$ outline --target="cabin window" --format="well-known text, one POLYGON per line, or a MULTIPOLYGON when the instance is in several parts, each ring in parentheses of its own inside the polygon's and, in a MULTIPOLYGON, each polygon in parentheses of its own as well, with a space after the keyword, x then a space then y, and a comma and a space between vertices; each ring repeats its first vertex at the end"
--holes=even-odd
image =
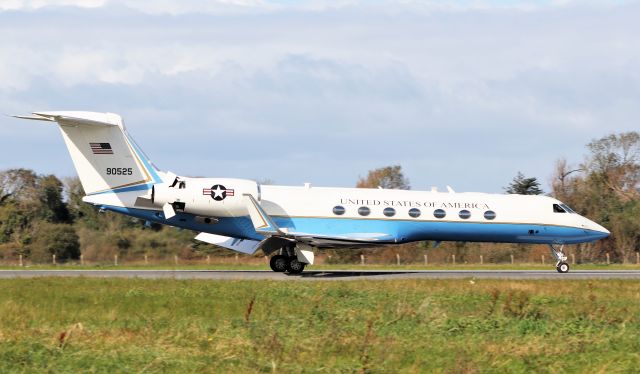
POLYGON ((388 207, 383 210, 383 214, 388 217, 393 217, 396 213, 395 209, 391 207, 388 207))
POLYGON ((484 213, 484 218, 488 220, 494 220, 496 217, 496 213, 494 212, 495 211, 489 210, 484 213))
POLYGON ((471 217, 471 215, 470 211, 466 210, 461 210, 459 213, 459 217, 462 219, 467 219, 471 217))
POLYGON ((358 209, 358 214, 362 216, 368 216, 370 213, 370 209, 367 207, 363 206, 358 209))
POLYGON ((413 218, 417 218, 421 215, 421 211, 420 210, 416 208, 413 208, 408 211, 409 216, 411 216, 413 218))
POLYGON ((556 213, 566 213, 567 211, 562 207, 558 204, 553 204, 553 212, 556 213))
POLYGON ((560 204, 560 205, 566 212, 571 213, 576 213, 575 211, 565 204, 560 204))
POLYGON ((343 215, 345 212, 345 208, 342 206, 335 206, 333 209, 333 213, 336 215, 343 215))
POLYGON ((442 209, 436 209, 433 213, 434 217, 441 219, 445 217, 446 216, 446 212, 442 209))

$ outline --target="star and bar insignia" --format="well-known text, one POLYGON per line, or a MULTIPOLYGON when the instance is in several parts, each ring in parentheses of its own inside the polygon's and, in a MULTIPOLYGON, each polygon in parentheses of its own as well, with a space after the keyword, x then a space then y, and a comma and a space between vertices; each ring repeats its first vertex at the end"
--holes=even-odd
POLYGON ((223 185, 218 184, 211 187, 212 188, 207 188, 203 189, 203 195, 210 195, 213 199, 217 201, 221 201, 223 200, 228 196, 234 196, 234 189, 228 189, 223 186, 223 185))

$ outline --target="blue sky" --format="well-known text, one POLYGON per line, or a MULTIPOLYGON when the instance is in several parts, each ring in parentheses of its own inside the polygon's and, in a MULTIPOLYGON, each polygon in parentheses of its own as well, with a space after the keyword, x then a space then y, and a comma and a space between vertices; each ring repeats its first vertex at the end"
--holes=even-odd
MULTIPOLYGON (((459 191, 500 192, 518 171, 539 178, 547 191, 555 160, 563 157, 576 164, 582 161, 588 141, 612 133, 639 129, 640 106, 640 3, 631 1, 378 1, 142 0, 0 0, 0 112, 10 114, 44 110, 89 110, 121 113, 131 133, 160 168, 184 175, 269 179, 281 184, 310 183, 325 186, 351 186, 370 169, 400 163, 415 190, 448 185, 459 191)), ((55 127, 7 118, 0 119, 0 169, 25 167, 62 176, 74 175, 72 164, 55 127)))

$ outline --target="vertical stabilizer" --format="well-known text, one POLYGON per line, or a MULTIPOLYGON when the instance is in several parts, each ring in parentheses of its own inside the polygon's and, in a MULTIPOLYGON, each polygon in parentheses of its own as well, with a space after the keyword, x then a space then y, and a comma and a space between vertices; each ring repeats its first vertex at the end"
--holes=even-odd
POLYGON ((76 170, 86 194, 90 195, 108 192, 120 192, 149 189, 151 184, 161 182, 157 169, 151 163, 144 154, 126 132, 122 119, 119 115, 111 113, 79 112, 35 112, 33 116, 16 116, 20 118, 57 122, 76 170))

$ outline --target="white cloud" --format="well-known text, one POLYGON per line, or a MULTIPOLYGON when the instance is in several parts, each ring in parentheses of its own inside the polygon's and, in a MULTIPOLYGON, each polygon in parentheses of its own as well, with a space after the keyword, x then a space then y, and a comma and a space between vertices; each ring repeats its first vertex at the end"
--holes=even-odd
POLYGON ((110 5, 122 5, 138 11, 150 14, 162 14, 179 15, 193 13, 200 14, 207 13, 212 14, 234 12, 239 12, 261 10, 266 10, 270 8, 269 4, 261 0, 191 0, 185 1, 163 0, 110 0, 110 5))
POLYGON ((97 8, 105 5, 108 0, 2 0, 0 3, 0 10, 35 10, 46 7, 53 7, 70 6, 84 8, 97 8))
MULTIPOLYGON (((438 11, 441 2, 302 2, 290 7, 284 2, 173 2, 114 0, 92 3, 100 8, 76 8, 79 2, 61 1, 44 11, 35 1, 3 2, 23 11, 0 13, 0 44, 0 106, 5 113, 45 109, 80 109, 122 112, 134 134, 159 164, 192 175, 205 173, 195 161, 224 156, 228 158, 212 174, 272 178, 279 182, 301 182, 302 175, 292 175, 290 170, 301 170, 305 178, 320 184, 350 184, 367 169, 398 161, 407 167, 416 186, 451 182, 463 190, 475 189, 499 191, 519 169, 545 178, 557 157, 579 159, 585 142, 609 132, 637 129, 640 93, 640 47, 638 43, 640 7, 634 4, 610 5, 518 1, 503 3, 495 1, 443 2, 450 8, 438 11), (174 145, 175 130, 193 143, 177 152, 165 152, 174 145)), ((8 166, 17 145, 0 142, 0 168, 8 166)), ((24 167, 49 168, 49 157, 24 167)), ((68 162, 61 151, 60 162, 68 162)))
POLYGON ((615 0, 548 0, 544 1, 536 0, 400 0, 304 0, 298 1, 276 0, 183 0, 179 1, 169 0, 3 0, 0 4, 0 10, 37 10, 43 8, 63 7, 96 8, 109 6, 116 7, 121 6, 144 13, 156 15, 217 14, 289 11, 307 11, 314 12, 337 11, 344 9, 352 9, 383 11, 392 14, 406 12, 416 12, 423 13, 495 11, 537 11, 546 9, 589 6, 599 8, 616 6, 624 2, 615 0))
POLYGON ((43 8, 69 7, 88 8, 98 8, 108 6, 122 6, 149 14, 167 14, 178 15, 188 13, 217 13, 235 10, 268 9, 268 4, 261 0, 184 0, 180 1, 166 0, 4 0, 0 2, 0 11, 5 10, 26 10, 31 11, 43 8))

